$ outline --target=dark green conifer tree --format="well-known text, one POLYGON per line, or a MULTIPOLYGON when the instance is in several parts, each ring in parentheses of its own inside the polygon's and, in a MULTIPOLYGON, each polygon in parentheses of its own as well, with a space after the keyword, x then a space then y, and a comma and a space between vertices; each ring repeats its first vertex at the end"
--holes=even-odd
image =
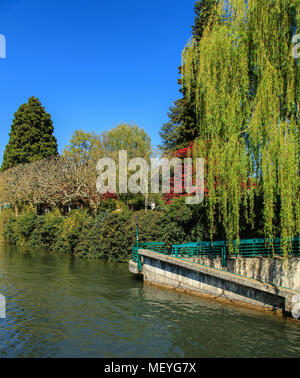
MULTIPOLYGON (((174 102, 174 105, 170 107, 168 115, 169 121, 162 126, 160 134, 163 143, 162 144, 161 148, 166 151, 173 150, 186 147, 190 142, 196 139, 199 135, 199 124, 195 108, 195 98, 191 92, 188 100, 186 90, 179 78, 178 83, 181 86, 179 91, 183 97, 174 102)), ((194 25, 192 27, 192 36, 194 41, 200 41, 202 37, 204 30, 209 24, 216 15, 217 17, 216 6, 219 0, 202 0, 196 1, 194 9, 195 11, 194 25)), ((179 67, 180 74, 182 67, 179 67)))
POLYGON ((47 113, 37 98, 31 97, 28 102, 20 106, 18 110, 15 114, 11 128, 9 141, 5 150, 1 170, 3 171, 18 165, 28 163, 52 156, 57 155, 57 141, 53 134, 54 129, 50 114, 47 113))

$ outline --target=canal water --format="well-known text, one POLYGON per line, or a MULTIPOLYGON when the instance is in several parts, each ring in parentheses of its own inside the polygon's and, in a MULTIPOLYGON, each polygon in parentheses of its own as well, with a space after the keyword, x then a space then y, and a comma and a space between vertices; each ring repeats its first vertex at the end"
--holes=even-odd
POLYGON ((273 315, 237 307, 150 286, 144 286, 142 282, 131 276, 126 265, 76 259, 69 256, 0 245, 0 293, 7 298, 6 319, 0 319, 0 357, 54 357, 153 358, 251 357, 300 357, 300 325, 296 322, 285 320, 273 315))

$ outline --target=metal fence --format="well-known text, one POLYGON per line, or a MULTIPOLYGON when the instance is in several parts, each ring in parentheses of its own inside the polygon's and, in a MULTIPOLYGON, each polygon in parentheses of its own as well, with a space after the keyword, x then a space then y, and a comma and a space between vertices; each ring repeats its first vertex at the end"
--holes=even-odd
MULTIPOLYGON (((229 244, 225 241, 207 242, 199 242, 176 245, 172 245, 169 249, 165 243, 139 243, 139 249, 145 249, 156 252, 169 255, 178 258, 190 258, 205 257, 213 259, 214 258, 221 258, 222 262, 222 267, 227 267, 227 257, 242 257, 246 258, 263 257, 274 257, 278 256, 283 257, 285 254, 283 246, 284 246, 284 241, 280 237, 273 240, 257 239, 240 240, 239 242, 234 242, 230 252, 229 244)), ((286 246, 288 252, 288 256, 300 257, 300 237, 295 237, 287 243, 286 246)), ((141 269, 141 263, 136 244, 132 249, 132 260, 138 263, 139 269, 141 269)))
POLYGON ((142 265, 139 253, 138 254, 138 249, 144 249, 156 252, 163 254, 167 254, 170 255, 170 251, 163 242, 150 242, 148 243, 139 243, 138 248, 135 244, 132 248, 132 260, 138 264, 138 270, 141 271, 142 269, 142 265))

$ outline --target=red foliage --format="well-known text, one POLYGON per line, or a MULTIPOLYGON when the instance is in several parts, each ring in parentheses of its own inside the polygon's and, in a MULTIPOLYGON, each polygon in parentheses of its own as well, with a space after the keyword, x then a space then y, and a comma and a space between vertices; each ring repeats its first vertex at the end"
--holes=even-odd
MULTIPOLYGON (((192 192, 193 193, 189 194, 184 191, 186 174, 185 175, 184 168, 184 164, 182 167, 182 175, 180 181, 173 177, 170 180, 170 193, 166 193, 163 195, 163 199, 167 205, 168 204, 169 204, 176 198, 192 196, 196 194, 196 188, 191 188, 192 192), (181 187, 182 189, 182 193, 176 193, 181 187)), ((185 148, 180 149, 176 151, 173 153, 173 157, 178 158, 184 159, 189 158, 193 158, 193 149, 194 143, 192 142, 191 141, 190 145, 185 148)), ((208 191, 207 187, 206 189, 205 187, 204 192, 207 196, 208 191)), ((192 183, 194 187, 195 185, 195 180, 193 179, 192 183)), ((192 164, 192 170, 194 173, 194 167, 192 164)), ((205 180, 203 184, 206 184, 205 180)))
MULTIPOLYGON (((166 204, 170 204, 175 198, 186 197, 193 195, 194 194, 189 194, 183 191, 183 193, 176 193, 176 189, 184 188, 185 178, 184 168, 182 172, 181 180, 178 183, 172 176, 170 184, 171 188, 170 193, 164 194, 163 199, 166 204)), ((186 158, 193 158, 193 150, 194 142, 192 142, 185 148, 179 149, 173 153, 173 157, 185 159, 186 158)), ((247 182, 241 182, 241 188, 244 189, 248 186, 248 190, 252 188, 256 188, 256 184, 252 178, 248 178, 247 182)), ((204 180, 204 194, 206 197, 209 196, 209 190, 206 186, 207 184, 207 180, 204 180)), ((220 182, 216 181, 215 186, 216 187, 220 185, 220 182)), ((193 188, 193 193, 196 194, 196 188, 193 188)), ((195 181, 193 178, 193 186, 195 185, 195 181)), ((192 169, 194 173, 194 165, 192 169)), ((207 140, 207 145, 209 142, 207 140)))

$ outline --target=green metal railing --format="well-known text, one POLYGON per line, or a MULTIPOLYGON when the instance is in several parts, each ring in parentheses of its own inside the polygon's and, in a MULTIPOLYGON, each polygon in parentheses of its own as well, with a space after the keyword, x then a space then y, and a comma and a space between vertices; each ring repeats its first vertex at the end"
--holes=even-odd
POLYGON ((179 245, 173 245, 171 251, 171 256, 178 258, 183 258, 181 257, 190 258, 199 257, 218 258, 222 258, 222 266, 226 267, 226 242, 220 241, 222 242, 214 242, 213 244, 210 242, 204 242, 190 243, 179 245))
POLYGON ((165 243, 161 242, 151 242, 147 243, 139 243, 137 248, 137 244, 132 247, 132 260, 137 263, 138 267, 138 270, 141 271, 142 269, 142 265, 140 256, 138 252, 138 249, 145 249, 163 254, 170 254, 168 249, 166 247, 165 243))
MULTIPOLYGON (((208 242, 191 243, 180 245, 176 245, 172 246, 172 256, 177 257, 186 257, 190 258, 195 257, 222 258, 222 267, 227 267, 227 257, 244 257, 244 258, 284 256, 284 252, 282 246, 282 239, 278 238, 271 241, 263 239, 240 240, 239 244, 235 241, 232 247, 233 251, 231 254, 229 251, 229 246, 226 241, 208 242)), ((287 246, 289 256, 300 256, 300 237, 296 237, 292 239, 290 246, 287 246)))
MULTIPOLYGON (((177 245, 173 245, 170 249, 163 243, 139 243, 139 249, 145 249, 156 252, 169 255, 178 258, 186 258, 205 257, 213 259, 216 258, 221 258, 222 262, 222 267, 227 267, 227 258, 232 256, 237 257, 251 258, 258 257, 267 257, 284 256, 284 252, 282 246, 283 240, 279 238, 270 241, 263 239, 258 239, 240 240, 239 243, 235 242, 232 247, 233 252, 229 253, 229 244, 225 241, 189 243, 177 245)), ((294 237, 288 247, 288 255, 291 256, 300 257, 300 237, 294 237)), ((138 263, 139 271, 142 267, 136 244, 132 249, 132 260, 138 263)))

